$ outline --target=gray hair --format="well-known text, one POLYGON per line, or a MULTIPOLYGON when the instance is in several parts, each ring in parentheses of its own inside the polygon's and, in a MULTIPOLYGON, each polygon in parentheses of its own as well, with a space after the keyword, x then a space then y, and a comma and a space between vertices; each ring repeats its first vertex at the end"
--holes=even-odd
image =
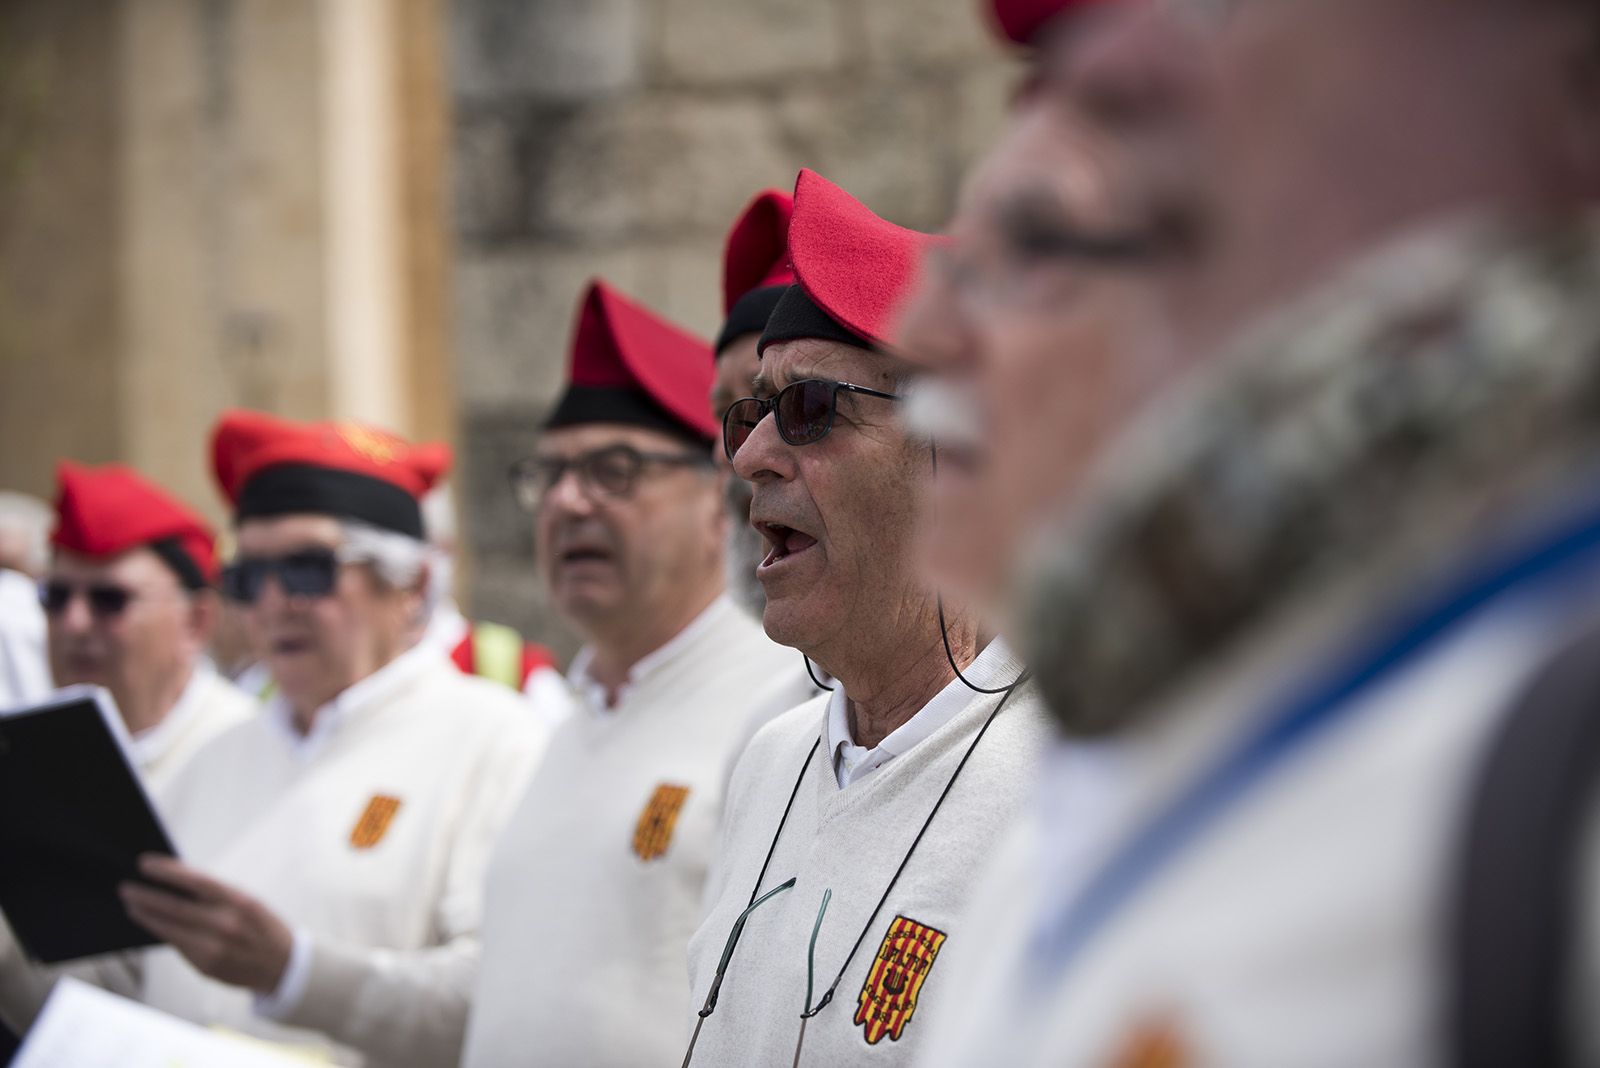
POLYGON ((422 585, 424 620, 431 614, 435 601, 434 584, 421 582, 429 569, 431 550, 425 542, 402 533, 384 529, 359 520, 343 519, 341 523, 343 538, 338 555, 345 561, 367 563, 383 584, 396 589, 412 589, 422 585))
POLYGON ((35 497, 17 492, 0 491, 0 551, 0 567, 15 567, 31 575, 41 574, 49 567, 49 536, 54 520, 54 512, 47 503, 35 497), (14 545, 8 551, 6 545, 14 545))

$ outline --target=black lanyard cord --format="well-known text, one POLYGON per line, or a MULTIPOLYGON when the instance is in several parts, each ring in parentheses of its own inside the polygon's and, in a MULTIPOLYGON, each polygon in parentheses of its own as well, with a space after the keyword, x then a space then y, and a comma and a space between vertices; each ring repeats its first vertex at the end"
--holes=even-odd
MULTIPOLYGON (((1018 687, 1025 683, 1029 672, 1025 670, 1011 685, 998 692, 1003 694, 966 750, 919 830, 868 918, 834 980, 816 1004, 801 1015, 801 1030, 794 1063, 798 1065, 804 1038, 806 1022, 830 1003, 849 967, 947 797, 995 719, 1018 687)), ((821 745, 820 734, 806 754, 750 895, 750 903, 736 924, 704 1008, 700 1011, 683 1065, 688 1068, 703 1024, 714 1010, 723 973, 744 920, 757 904, 758 894, 811 763, 821 745)), ((815 939, 832 891, 826 893, 812 938, 812 951, 814 960, 815 939)), ((768 896, 793 886, 796 879, 790 879, 787 884, 770 892, 768 896)))
POLYGON ((1021 684, 1027 674, 1026 668, 1011 682, 1001 687, 991 689, 978 686, 967 678, 963 673, 955 658, 949 637, 942 594, 936 596, 936 601, 942 641, 949 665, 960 682, 973 692, 986 695, 1007 694, 1021 684))
POLYGON ((807 672, 812 682, 820 691, 827 692, 832 692, 834 687, 823 684, 818 678, 812 666, 811 659, 804 654, 802 654, 807 672))
POLYGON ((767 871, 801 785, 804 780, 810 763, 821 743, 820 735, 807 754, 770 844, 768 852, 750 894, 749 905, 754 903, 765 875, 767 871))
POLYGON ((759 905, 783 890, 792 889, 797 879, 793 877, 758 899, 759 890, 812 759, 821 743, 820 735, 809 751, 794 785, 745 909, 737 919, 731 931, 704 1004, 700 1011, 681 1068, 689 1068, 704 1022, 715 1010, 722 983, 747 918, 759 905))

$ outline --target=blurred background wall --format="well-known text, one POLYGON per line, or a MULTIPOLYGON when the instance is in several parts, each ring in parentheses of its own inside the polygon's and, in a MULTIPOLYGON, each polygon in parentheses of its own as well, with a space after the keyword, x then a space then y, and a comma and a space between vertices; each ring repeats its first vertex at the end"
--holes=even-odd
POLYGON ((987 40, 971 0, 9 0, 0 5, 0 487, 48 495, 55 458, 134 463, 219 519, 223 512, 209 478, 204 431, 224 406, 252 406, 299 418, 356 418, 457 446, 462 596, 469 613, 514 624, 568 653, 572 642, 546 614, 531 563, 531 528, 505 491, 504 468, 529 450, 560 381, 573 304, 586 278, 599 273, 708 336, 719 322, 720 241, 734 214, 758 187, 791 185, 798 166, 813 166, 895 221, 926 229, 941 224, 967 164, 992 138, 1016 73, 987 40))

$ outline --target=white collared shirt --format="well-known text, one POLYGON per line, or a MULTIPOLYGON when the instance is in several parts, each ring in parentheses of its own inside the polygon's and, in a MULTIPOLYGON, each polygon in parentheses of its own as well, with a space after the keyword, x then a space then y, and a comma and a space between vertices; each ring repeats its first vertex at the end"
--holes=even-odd
POLYGON ((188 726, 203 710, 203 694, 210 678, 214 677, 214 670, 205 661, 196 664, 177 700, 162 719, 153 726, 130 736, 130 749, 138 768, 147 769, 159 763, 188 726))
POLYGON ((290 741, 291 749, 302 762, 308 761, 335 733, 341 721, 353 711, 383 694, 399 688, 414 675, 441 658, 438 651, 430 647, 414 646, 371 674, 348 687, 316 711, 309 731, 302 734, 297 725, 289 702, 279 692, 266 702, 267 719, 279 728, 290 741))
MULTIPOLYGON (((274 697, 267 706, 272 721, 284 731, 297 758, 303 763, 308 762, 334 735, 342 721, 361 706, 402 687, 409 680, 441 659, 440 650, 428 645, 417 645, 343 691, 316 711, 310 732, 302 735, 295 724, 290 706, 281 696, 274 697)), ((256 1012, 269 1019, 281 1020, 298 1007, 303 999, 310 979, 316 944, 307 928, 297 927, 292 930, 293 940, 290 956, 277 987, 273 991, 255 995, 253 1003, 256 1012)))
POLYGON ((590 671, 595 655, 593 648, 587 644, 575 655, 568 672, 569 683, 588 708, 601 712, 619 705, 628 691, 660 667, 670 662, 685 648, 693 643, 699 635, 713 627, 730 612, 739 610, 725 594, 719 596, 674 636, 655 650, 640 659, 629 669, 627 679, 617 688, 614 700, 610 698, 608 688, 593 677, 590 671))
MULTIPOLYGON (((832 754, 836 778, 841 789, 865 778, 897 756, 905 754, 968 706, 973 693, 959 678, 953 680, 912 717, 881 740, 877 746, 869 749, 855 744, 852 736, 849 700, 842 686, 836 685, 829 699, 826 721, 828 751, 832 754)), ((1014 663, 1012 654, 1001 639, 992 640, 962 673, 973 685, 987 689, 1009 684, 1013 679, 999 677, 1014 663)))

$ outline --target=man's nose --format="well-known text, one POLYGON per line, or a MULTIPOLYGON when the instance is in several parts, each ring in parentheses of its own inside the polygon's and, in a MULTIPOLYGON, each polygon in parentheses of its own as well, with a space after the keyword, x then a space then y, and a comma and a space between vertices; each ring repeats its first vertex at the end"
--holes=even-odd
POLYGON ((576 467, 567 467, 543 494, 540 511, 544 516, 588 516, 594 511, 594 503, 588 486, 576 467))
POLYGON ((761 418, 733 457, 732 464, 734 472, 748 482, 759 482, 775 478, 790 478, 793 474, 792 447, 783 441, 778 431, 775 413, 769 411, 761 418))
POLYGON ((86 594, 81 590, 74 590, 63 607, 58 611, 57 624, 64 633, 76 635, 86 634, 93 628, 94 620, 86 594))
POLYGON ((262 580, 255 599, 250 606, 257 611, 269 614, 281 612, 289 608, 293 600, 284 587, 280 577, 275 573, 269 573, 262 580))

